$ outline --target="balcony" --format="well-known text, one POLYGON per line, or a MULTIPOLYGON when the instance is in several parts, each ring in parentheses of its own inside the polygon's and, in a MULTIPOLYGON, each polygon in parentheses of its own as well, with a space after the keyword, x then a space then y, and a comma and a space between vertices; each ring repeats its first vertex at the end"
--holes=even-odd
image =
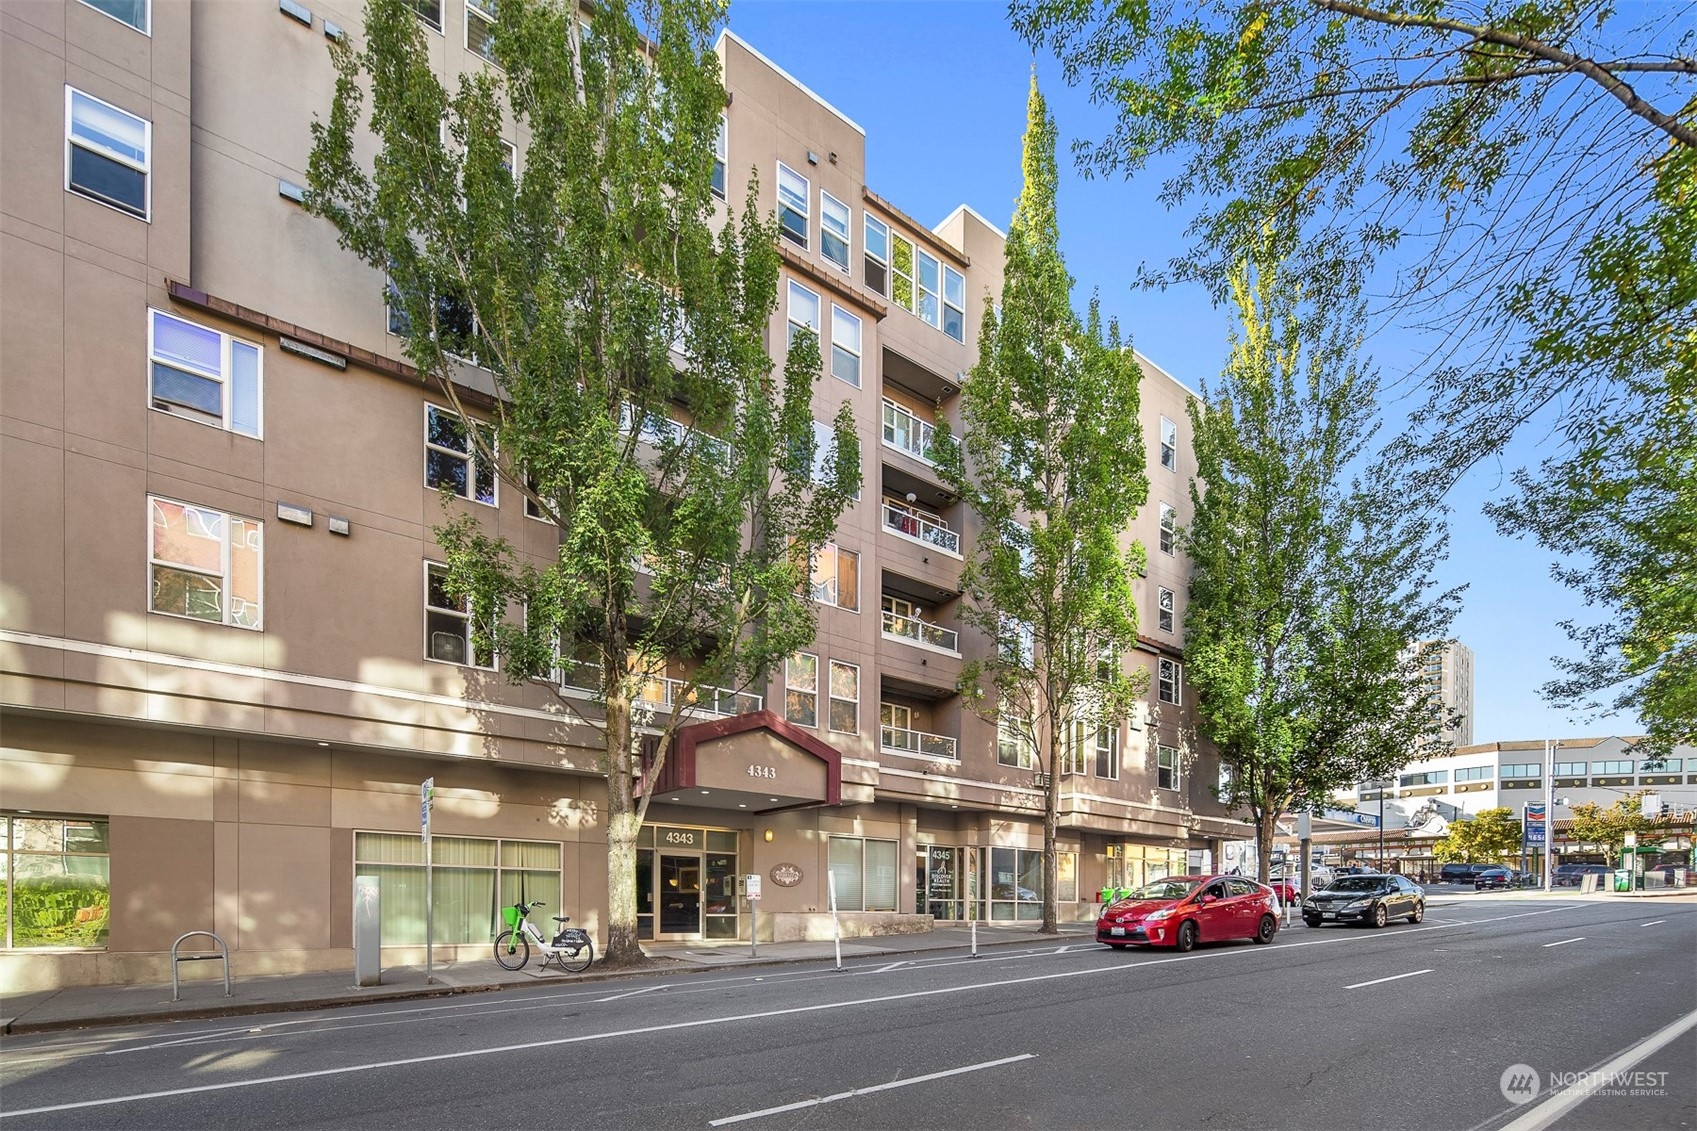
MULTIPOLYGON (((640 440, 655 447, 663 447, 668 445, 683 446, 693 435, 699 439, 701 450, 722 466, 729 463, 731 454, 730 446, 727 442, 703 433, 696 433, 690 426, 678 421, 644 413, 639 436, 640 440)), ((619 426, 620 434, 629 435, 634 430, 639 409, 627 401, 621 407, 619 426)))
MULTIPOLYGON (((649 677, 637 692, 633 705, 669 710, 682 698, 688 709, 719 716, 733 716, 760 711, 764 704, 763 696, 715 687, 689 689, 686 681, 665 677, 649 677)), ((599 669, 595 664, 577 663, 561 670, 561 683, 564 688, 587 692, 598 691, 599 669)))
POLYGON ((898 534, 942 551, 955 557, 960 557, 960 535, 947 526, 940 516, 891 500, 885 500, 883 507, 883 523, 886 528, 898 534))
POLYGON ((943 651, 952 656, 960 656, 957 632, 909 615, 904 615, 885 609, 882 613, 882 634, 886 638, 943 651))
POLYGON ((935 434, 935 427, 931 422, 921 419, 904 407, 888 399, 883 399, 883 444, 909 454, 927 464, 932 464, 931 450, 935 434))
POLYGON ((958 762, 958 744, 956 738, 883 724, 880 728, 881 749, 888 752, 958 762))

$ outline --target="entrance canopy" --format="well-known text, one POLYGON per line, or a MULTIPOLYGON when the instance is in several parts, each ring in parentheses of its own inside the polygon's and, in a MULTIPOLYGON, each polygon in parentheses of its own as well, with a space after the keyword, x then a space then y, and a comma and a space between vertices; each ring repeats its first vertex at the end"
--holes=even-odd
POLYGON ((652 787, 654 800, 751 813, 841 803, 841 759, 837 751, 811 734, 764 710, 684 727, 676 733, 672 749, 652 787))

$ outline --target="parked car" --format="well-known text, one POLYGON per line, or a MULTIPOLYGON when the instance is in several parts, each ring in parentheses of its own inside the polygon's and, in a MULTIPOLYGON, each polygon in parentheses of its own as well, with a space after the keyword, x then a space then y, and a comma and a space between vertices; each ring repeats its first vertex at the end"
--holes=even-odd
POLYGON ((1577 887, 1582 886, 1582 880, 1584 875, 1612 876, 1612 870, 1608 866, 1599 864, 1567 864, 1558 866, 1554 879, 1554 886, 1577 887))
POLYGON ((1328 887, 1312 895, 1303 905, 1304 922, 1311 928, 1330 923, 1364 923, 1382 928, 1391 918, 1405 918, 1411 923, 1420 923, 1424 915, 1424 895, 1423 890, 1399 874, 1369 874, 1341 877, 1328 887))
POLYGON ((1192 875, 1157 880, 1104 907, 1096 926, 1096 940, 1118 950, 1133 944, 1171 946, 1180 951, 1191 951, 1197 943, 1249 938, 1259 944, 1270 943, 1278 931, 1278 921, 1274 913, 1274 892, 1268 887, 1245 877, 1192 875))
POLYGON ((1500 889, 1506 890, 1516 885, 1517 873, 1505 867, 1492 867, 1485 869, 1474 876, 1473 882, 1475 890, 1500 889))
POLYGON ((1475 863, 1446 863, 1440 868, 1439 877, 1439 882, 1472 884, 1476 876, 1487 869, 1499 866, 1475 863))

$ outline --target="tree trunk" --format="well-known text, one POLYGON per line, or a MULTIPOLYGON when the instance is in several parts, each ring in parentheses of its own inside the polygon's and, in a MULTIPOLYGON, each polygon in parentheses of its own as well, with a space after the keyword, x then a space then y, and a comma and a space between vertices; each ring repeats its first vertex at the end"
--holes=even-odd
POLYGON ((1056 754, 1058 744, 1052 736, 1055 728, 1051 727, 1049 761, 1050 772, 1045 793, 1043 866, 1044 870, 1044 894, 1041 933, 1050 934, 1058 933, 1058 818, 1060 774, 1056 754))
POLYGON ((635 852, 640 823, 636 809, 635 788, 636 759, 632 750, 631 703, 621 680, 606 698, 605 735, 608 770, 607 844, 608 942, 604 965, 611 967, 643 965, 648 961, 639 943, 635 878, 635 852))
POLYGON ((1277 811, 1266 809, 1256 815, 1257 831, 1258 872, 1257 879, 1263 883, 1269 882, 1270 876, 1271 855, 1273 850, 1273 841, 1277 831, 1277 811))

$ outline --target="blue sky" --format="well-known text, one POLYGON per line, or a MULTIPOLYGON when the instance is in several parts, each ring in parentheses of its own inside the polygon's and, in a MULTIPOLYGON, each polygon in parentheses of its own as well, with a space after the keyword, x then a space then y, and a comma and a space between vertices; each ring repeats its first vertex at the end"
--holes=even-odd
MULTIPOLYGON (((1021 183, 1019 162, 1030 68, 1035 62, 1061 136, 1060 221, 1064 255, 1082 297, 1099 290, 1105 313, 1118 318, 1138 349, 1192 387, 1218 374, 1226 356, 1229 318, 1198 291, 1148 292, 1130 286, 1138 262, 1161 262, 1183 250, 1186 215, 1167 212, 1157 199, 1158 176, 1151 173, 1134 180, 1085 180, 1073 170, 1066 148, 1073 138, 1103 136, 1109 118, 1077 91, 1066 89, 1053 58, 1033 54, 1008 28, 1003 3, 911 0, 733 0, 729 24, 736 33, 867 130, 868 182, 873 190, 924 223, 937 223, 963 201, 1005 230, 1021 183)), ((1479 508, 1506 488, 1511 470, 1542 458, 1541 433, 1527 433, 1508 452, 1477 467, 1452 494, 1452 552, 1440 575, 1445 585, 1469 584, 1454 632, 1476 655, 1475 742, 1639 732, 1634 716, 1575 718, 1546 704, 1536 689, 1555 674, 1550 658, 1571 648, 1557 621, 1591 615, 1577 595, 1549 578, 1550 557, 1533 544, 1501 538, 1479 508)), ((1417 356, 1409 339, 1387 335, 1366 344, 1388 384, 1404 378, 1417 356)))

